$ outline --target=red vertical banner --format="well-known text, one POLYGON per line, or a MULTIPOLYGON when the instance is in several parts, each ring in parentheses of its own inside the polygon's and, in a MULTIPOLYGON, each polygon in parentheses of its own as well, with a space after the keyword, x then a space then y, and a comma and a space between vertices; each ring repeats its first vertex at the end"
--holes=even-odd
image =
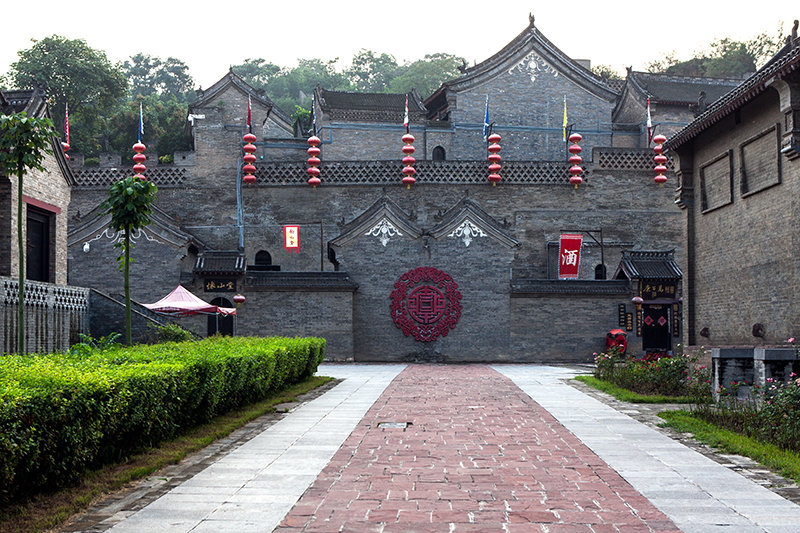
POLYGON ((560 279, 578 279, 582 239, 582 234, 562 234, 560 237, 559 260, 558 274, 560 279))
POLYGON ((287 225, 283 227, 283 232, 284 248, 291 252, 299 252, 300 242, 299 230, 299 226, 295 225, 287 225))

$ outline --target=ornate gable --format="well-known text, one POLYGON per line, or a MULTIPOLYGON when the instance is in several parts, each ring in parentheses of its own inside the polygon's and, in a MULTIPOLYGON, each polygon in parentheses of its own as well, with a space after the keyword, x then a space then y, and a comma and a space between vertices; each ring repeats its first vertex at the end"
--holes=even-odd
POLYGON ((507 72, 520 71, 530 75, 533 83, 541 75, 563 76, 571 80, 593 95, 609 102, 614 102, 618 95, 617 91, 604 82, 588 69, 566 55, 545 37, 531 21, 530 25, 512 41, 496 54, 471 68, 464 68, 460 77, 445 83, 425 101, 430 116, 435 115, 438 108, 447 103, 440 97, 443 92, 459 92, 483 85, 500 74, 507 72))
MULTIPOLYGON (((132 241, 143 240, 151 242, 158 242, 176 248, 181 248, 193 243, 201 249, 205 247, 202 242, 192 235, 180 229, 176 221, 159 208, 154 207, 150 217, 151 224, 134 233, 132 237, 132 241)), ((67 247, 90 245, 96 241, 107 240, 114 244, 118 242, 122 237, 121 233, 109 229, 110 215, 102 215, 99 205, 83 217, 83 221, 75 226, 68 234, 67 247)))
POLYGON ((411 216, 390 199, 383 197, 355 219, 344 226, 342 233, 329 243, 334 246, 342 247, 361 237, 372 238, 379 242, 382 246, 387 247, 395 239, 401 238, 418 239, 424 232, 411 220, 411 216))
POLYGON ((464 198, 442 216, 442 221, 429 232, 434 239, 455 239, 468 248, 475 240, 491 238, 510 248, 519 246, 521 244, 508 234, 504 224, 497 221, 482 209, 475 202, 468 198, 464 198))

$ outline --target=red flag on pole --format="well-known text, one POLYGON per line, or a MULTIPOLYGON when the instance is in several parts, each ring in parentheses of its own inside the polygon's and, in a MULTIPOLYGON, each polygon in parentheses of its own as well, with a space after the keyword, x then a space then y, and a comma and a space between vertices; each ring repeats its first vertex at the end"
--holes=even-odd
POLYGON ((247 120, 247 124, 249 133, 252 133, 252 125, 251 104, 251 98, 249 94, 248 96, 248 101, 247 120))
POLYGON ((409 119, 408 100, 408 96, 406 93, 405 101, 404 120, 403 124, 407 131, 408 133, 409 131, 409 119))
POLYGON ((559 264, 558 270, 559 272, 559 279, 577 279, 579 275, 580 256, 582 241, 582 234, 561 234, 560 239, 559 264))

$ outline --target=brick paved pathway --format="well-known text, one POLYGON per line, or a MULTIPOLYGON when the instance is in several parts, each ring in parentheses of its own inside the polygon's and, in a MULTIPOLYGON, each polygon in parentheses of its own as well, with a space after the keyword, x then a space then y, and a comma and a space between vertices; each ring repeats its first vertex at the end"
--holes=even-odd
POLYGON ((482 532, 679 532, 673 523, 511 381, 485 365, 449 366, 415 365, 404 370, 375 403, 309 489, 275 531, 285 533, 300 531, 401 532, 469 531, 482 532), (410 422, 407 428, 378 428, 380 422, 410 422))

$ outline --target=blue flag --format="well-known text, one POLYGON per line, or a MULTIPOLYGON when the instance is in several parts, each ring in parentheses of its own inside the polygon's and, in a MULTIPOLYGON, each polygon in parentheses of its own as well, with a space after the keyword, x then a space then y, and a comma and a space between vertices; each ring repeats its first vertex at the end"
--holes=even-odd
POLYGON ((483 138, 486 143, 488 139, 489 121, 489 97, 487 93, 486 98, 485 115, 483 127, 483 138))
POLYGON ((139 119, 138 138, 138 142, 140 143, 142 142, 143 128, 142 104, 140 101, 140 115, 139 119))

